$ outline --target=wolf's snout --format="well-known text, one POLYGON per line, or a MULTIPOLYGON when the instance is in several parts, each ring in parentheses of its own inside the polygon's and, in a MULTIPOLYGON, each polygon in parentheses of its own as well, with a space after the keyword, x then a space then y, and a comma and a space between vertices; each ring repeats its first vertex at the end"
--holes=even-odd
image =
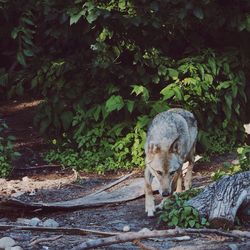
POLYGON ((164 197, 169 196, 170 193, 166 190, 162 192, 162 196, 164 197))

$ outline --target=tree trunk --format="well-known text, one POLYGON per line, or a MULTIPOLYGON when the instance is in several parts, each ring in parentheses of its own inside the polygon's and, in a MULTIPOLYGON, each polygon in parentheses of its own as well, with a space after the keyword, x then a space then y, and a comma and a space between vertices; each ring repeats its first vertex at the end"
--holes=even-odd
POLYGON ((200 216, 208 218, 211 226, 217 228, 231 228, 233 227, 236 214, 240 206, 250 207, 250 171, 246 171, 232 176, 226 176, 217 182, 211 184, 206 187, 200 194, 189 201, 188 202, 189 205, 195 208, 200 212, 200 216))

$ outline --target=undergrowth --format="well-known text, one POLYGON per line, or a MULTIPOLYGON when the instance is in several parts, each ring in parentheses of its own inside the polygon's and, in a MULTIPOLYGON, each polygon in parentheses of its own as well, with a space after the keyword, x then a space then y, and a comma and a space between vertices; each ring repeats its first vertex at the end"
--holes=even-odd
POLYGON ((15 151, 14 149, 14 145, 15 137, 11 135, 7 136, 6 133, 5 133, 8 128, 7 124, 3 121, 0 120, 0 177, 4 177, 8 176, 11 171, 12 168, 11 163, 12 160, 20 156, 20 153, 15 151))
POLYGON ((217 170, 211 174, 211 178, 215 181, 216 181, 222 178, 223 176, 228 175, 233 175, 241 172, 248 171, 250 170, 250 146, 246 145, 242 146, 237 149, 238 157, 239 162, 236 164, 224 163, 222 168, 217 170))
POLYGON ((202 191, 198 189, 192 189, 182 193, 176 193, 172 196, 164 201, 163 208, 160 212, 159 222, 162 222, 167 224, 167 226, 172 227, 177 227, 175 226, 184 227, 199 228, 204 227, 209 225, 207 219, 205 218, 200 218, 198 211, 198 210, 192 207, 187 204, 187 201, 197 195, 202 191))

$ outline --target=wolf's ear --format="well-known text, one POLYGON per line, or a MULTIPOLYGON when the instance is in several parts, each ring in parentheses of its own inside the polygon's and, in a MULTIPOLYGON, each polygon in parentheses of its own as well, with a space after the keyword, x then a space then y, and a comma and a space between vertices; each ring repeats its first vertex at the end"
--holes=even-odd
POLYGON ((172 153, 179 153, 179 138, 177 138, 172 144, 170 147, 170 150, 168 150, 172 153))
POLYGON ((150 142, 148 149, 149 153, 154 154, 159 153, 161 150, 161 148, 159 144, 151 143, 150 142))

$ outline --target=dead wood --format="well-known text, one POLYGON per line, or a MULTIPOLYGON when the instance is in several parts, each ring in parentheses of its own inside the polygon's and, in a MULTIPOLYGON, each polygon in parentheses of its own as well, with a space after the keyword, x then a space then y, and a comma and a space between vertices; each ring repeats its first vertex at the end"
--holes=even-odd
POLYGON ((133 244, 137 246, 142 250, 158 250, 156 248, 149 246, 147 246, 140 241, 139 240, 135 240, 134 239, 133 244))
POLYGON ((105 205, 112 204, 120 203, 129 201, 134 200, 144 195, 144 178, 135 178, 137 179, 130 180, 129 184, 118 189, 113 190, 109 192, 101 191, 95 194, 91 194, 86 196, 71 200, 58 202, 44 203, 40 202, 34 203, 36 202, 30 203, 24 202, 12 197, 4 199, 0 201, 0 210, 4 211, 5 210, 12 211, 12 209, 17 210, 24 209, 27 211, 32 211, 36 209, 41 209, 41 211, 62 210, 70 210, 75 209, 96 207, 105 205))
POLYGON ((116 185, 117 185, 127 179, 131 176, 133 175, 133 173, 129 173, 131 174, 128 174, 119 178, 119 179, 105 186, 104 188, 100 189, 90 195, 95 195, 107 190, 116 185))
POLYGON ((189 201, 188 204, 198 210, 200 215, 204 217, 208 218, 210 225, 215 228, 232 228, 234 224, 235 217, 238 210, 241 205, 250 206, 250 171, 246 171, 246 172, 224 177, 220 180, 209 185, 200 194, 189 201))
POLYGON ((113 236, 118 234, 120 233, 114 232, 105 232, 96 230, 77 228, 57 227, 58 228, 52 227, 43 227, 27 226, 7 225, 0 225, 0 230, 4 230, 5 231, 7 230, 12 231, 17 230, 30 231, 49 232, 54 232, 58 233, 58 232, 70 235, 85 235, 90 234, 106 236, 113 236))
POLYGON ((58 236, 47 238, 49 237, 43 238, 39 238, 34 240, 30 242, 29 246, 33 246, 37 244, 50 241, 54 241, 64 236, 62 235, 58 235, 58 236))
MULTIPOLYGON (((93 249, 99 247, 107 246, 109 245, 121 243, 149 238, 158 237, 168 237, 182 236, 188 234, 214 234, 221 235, 227 237, 233 238, 237 240, 242 240, 242 236, 240 236, 236 233, 226 232, 220 230, 214 229, 185 229, 175 228, 177 229, 161 230, 152 230, 154 231, 146 230, 142 230, 138 232, 135 232, 121 233, 117 235, 109 237, 89 240, 86 241, 71 249, 74 250, 93 249)), ((247 234, 245 237, 250 238, 247 234)))

